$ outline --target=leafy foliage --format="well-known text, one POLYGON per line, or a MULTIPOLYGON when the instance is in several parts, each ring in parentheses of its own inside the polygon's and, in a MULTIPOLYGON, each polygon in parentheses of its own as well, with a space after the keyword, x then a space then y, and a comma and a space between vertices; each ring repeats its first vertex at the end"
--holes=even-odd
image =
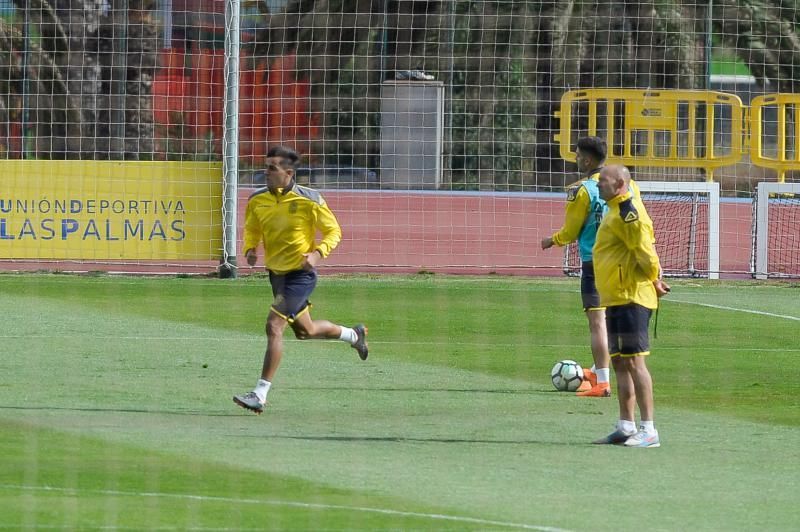
MULTIPOLYGON (((553 117, 563 91, 580 87, 704 88, 706 84, 705 45, 709 20, 718 42, 736 54, 762 83, 782 92, 798 92, 800 80, 800 3, 795 0, 719 0, 710 4, 686 0, 584 2, 579 0, 532 1, 404 0, 290 0, 283 11, 271 13, 260 4, 250 6, 250 18, 262 19, 253 39, 244 45, 246 55, 255 59, 296 53, 298 74, 312 80, 312 111, 324 115, 323 137, 311 148, 322 163, 377 168, 380 163, 380 85, 400 70, 423 69, 446 85, 445 179, 450 188, 468 190, 516 190, 557 186, 565 169, 552 139, 560 124, 553 117)), ((158 42, 153 0, 131 0, 125 10, 114 5, 106 11, 103 3, 72 0, 15 0, 20 14, 27 12, 30 25, 0 20, 0 124, 23 123, 27 130, 26 156, 44 158, 148 158, 152 152, 154 136, 150 92, 158 42)), ((22 148, 5 143, 6 156, 21 156, 22 148)), ((198 157, 204 157, 208 146, 197 146, 198 157)))

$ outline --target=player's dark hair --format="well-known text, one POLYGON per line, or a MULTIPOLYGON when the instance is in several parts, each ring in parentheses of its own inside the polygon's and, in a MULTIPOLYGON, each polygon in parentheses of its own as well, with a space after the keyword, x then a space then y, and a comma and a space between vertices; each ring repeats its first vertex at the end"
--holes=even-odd
POLYGON ((579 138, 576 146, 583 152, 591 156, 600 163, 604 162, 607 156, 607 144, 605 140, 599 137, 593 136, 579 138))
POLYGON ((294 150, 290 148, 282 146, 275 146, 270 148, 267 154, 267 158, 275 157, 279 157, 283 159, 291 168, 295 168, 301 156, 294 150))

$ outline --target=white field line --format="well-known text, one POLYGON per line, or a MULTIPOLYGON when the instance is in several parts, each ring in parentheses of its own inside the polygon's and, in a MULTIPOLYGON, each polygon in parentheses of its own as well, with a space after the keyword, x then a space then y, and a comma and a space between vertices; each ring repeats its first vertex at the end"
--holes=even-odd
POLYGON ((670 298, 669 301, 677 303, 693 305, 715 309, 759 315, 795 321, 800 321, 800 317, 795 316, 768 312, 734 307, 689 301, 670 298))
POLYGON ((74 495, 82 494, 127 497, 158 498, 167 498, 207 502, 218 502, 255 505, 267 505, 326 510, 338 510, 389 515, 465 523, 549 532, 567 532, 566 529, 542 526, 442 514, 433 514, 417 512, 409 512, 391 509, 304 502, 284 500, 264 499, 248 499, 156 492, 130 492, 115 490, 81 490, 77 489, 47 486, 35 486, 4 484, 0 484, 0 489, 27 491, 53 492, 74 495))

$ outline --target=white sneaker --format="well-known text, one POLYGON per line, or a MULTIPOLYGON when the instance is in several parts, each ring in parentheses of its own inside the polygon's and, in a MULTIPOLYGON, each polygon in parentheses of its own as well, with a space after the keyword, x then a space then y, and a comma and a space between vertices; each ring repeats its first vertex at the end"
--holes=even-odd
POLYGON ((236 395, 232 398, 234 402, 241 407, 254 412, 258 414, 262 413, 266 403, 261 401, 257 394, 252 391, 245 394, 236 395))
POLYGON ((631 436, 625 441, 624 445, 628 447, 655 448, 660 447, 660 441, 658 431, 654 430, 649 432, 640 429, 637 433, 631 436))

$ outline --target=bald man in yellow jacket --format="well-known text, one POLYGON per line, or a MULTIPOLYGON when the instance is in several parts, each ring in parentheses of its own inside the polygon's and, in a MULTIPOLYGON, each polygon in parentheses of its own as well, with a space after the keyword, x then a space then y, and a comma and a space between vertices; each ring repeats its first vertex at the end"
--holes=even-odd
POLYGON ((606 322, 609 340, 609 350, 616 375, 620 417, 613 433, 594 442, 600 444, 623 444, 629 447, 655 448, 660 446, 659 434, 654 425, 654 412, 652 379, 646 364, 646 358, 650 353, 648 326, 652 311, 658 308, 658 299, 669 291, 669 286, 661 280, 661 266, 656 252, 653 224, 640 197, 629 190, 630 176, 628 169, 620 165, 612 165, 601 169, 598 185, 600 196, 607 202, 608 210, 599 226, 593 252, 596 284, 602 306, 606 306, 606 322), (641 418, 638 431, 635 422, 635 408, 638 403, 641 418))

